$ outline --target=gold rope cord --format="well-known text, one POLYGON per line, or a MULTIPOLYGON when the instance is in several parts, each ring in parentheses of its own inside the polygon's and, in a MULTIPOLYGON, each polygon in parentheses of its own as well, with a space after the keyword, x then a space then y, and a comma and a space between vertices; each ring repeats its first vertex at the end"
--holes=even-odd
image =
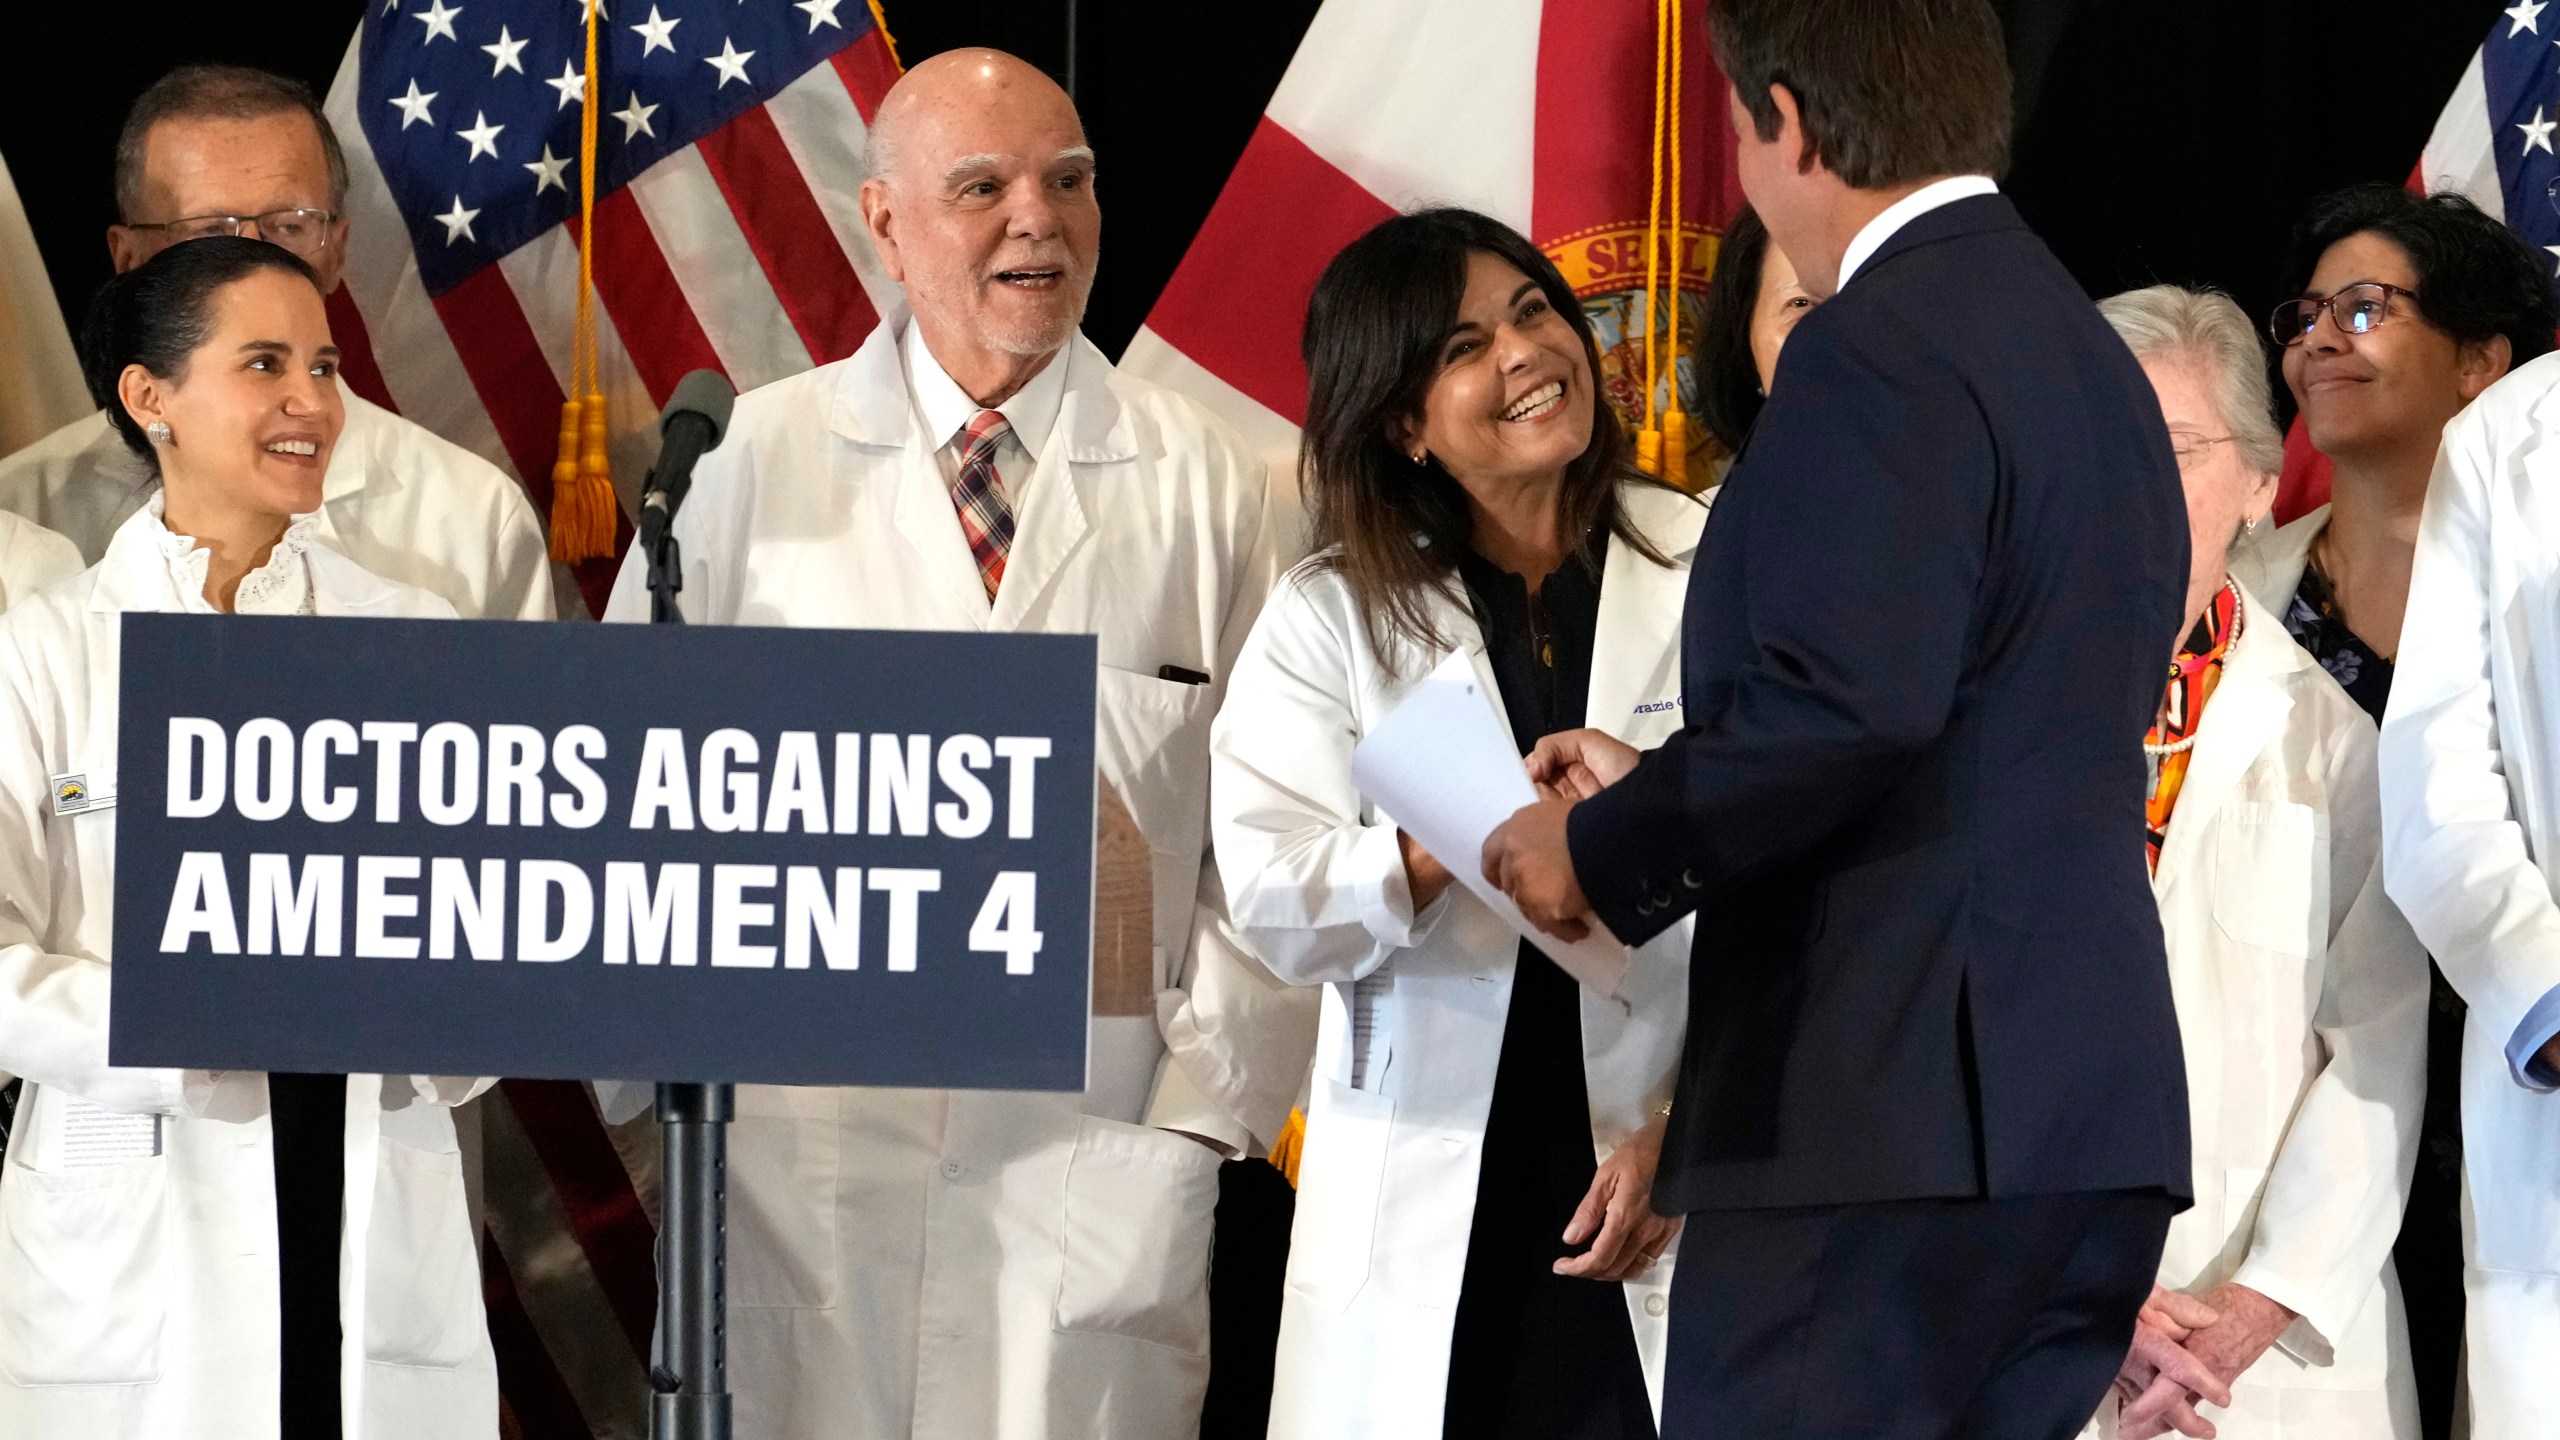
POLYGON ((1646 233, 1646 286, 1642 315, 1644 334, 1644 421, 1637 440, 1637 464, 1648 473, 1662 474, 1662 433, 1658 421, 1657 314, 1661 250, 1664 120, 1667 95, 1665 61, 1670 41, 1668 30, 1671 0, 1656 0, 1657 22, 1655 61, 1656 68, 1651 158, 1651 186, 1646 233))
POLYGON ((1688 420, 1682 405, 1678 363, 1682 314, 1681 273, 1686 251, 1682 158, 1683 140, 1684 17, 1682 0, 1666 0, 1669 36, 1669 102, 1665 133, 1657 142, 1657 153, 1666 146, 1670 153, 1670 170, 1668 227, 1672 249, 1666 268, 1666 321, 1664 373, 1668 392, 1660 424, 1660 476, 1673 485, 1687 487, 1686 465, 1689 449, 1688 420))
POLYGON ((581 110, 579 273, 570 374, 554 468, 550 555, 554 560, 568 565, 612 555, 618 512, 607 449, 608 416, 601 385, 593 284, 594 212, 600 81, 598 58, 600 0, 587 0, 584 88, 581 110))

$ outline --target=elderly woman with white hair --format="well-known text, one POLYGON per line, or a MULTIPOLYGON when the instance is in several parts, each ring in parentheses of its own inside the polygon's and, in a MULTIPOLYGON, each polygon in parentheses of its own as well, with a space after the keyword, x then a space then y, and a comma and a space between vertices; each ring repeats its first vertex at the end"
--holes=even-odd
POLYGON ((2118 1384, 2092 1429, 2126 1438, 2178 1432, 2231 1440, 2415 1440, 2416 1404, 2391 1249, 2409 1184, 2423 1093, 2427 972, 2422 949, 2383 891, 2373 722, 2228 570, 2229 547, 2270 508, 2282 455, 2256 330, 2226 296, 2155 285, 2100 305, 2155 384, 2184 481, 2193 535, 2187 634, 2175 646, 2160 712, 2146 741, 2148 844, 2185 1053, 2192 1128, 2195 1205, 2172 1224, 2156 1289, 2118 1384))

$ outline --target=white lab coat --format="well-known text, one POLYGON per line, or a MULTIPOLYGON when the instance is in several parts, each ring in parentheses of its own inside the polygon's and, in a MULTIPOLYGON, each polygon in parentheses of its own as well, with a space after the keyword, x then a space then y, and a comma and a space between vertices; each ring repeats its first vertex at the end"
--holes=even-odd
MULTIPOLYGON (((1120 373, 1079 335, 1056 362, 1068 365, 1059 417, 1020 496, 1017 535, 992 609, 902 372, 895 321, 846 359, 743 395, 721 446, 703 461, 676 526, 685 560, 681 606, 692 623, 1095 634, 1099 640, 1098 759, 1154 850, 1155 1014, 1093 1019, 1090 1086, 1082 1095, 742 1087, 730 1147, 730 1373, 741 1435, 859 1440, 1153 1440, 1195 1433, 1207 1372, 1207 1272, 1219 1153, 1169 1129, 1206 1134, 1243 1153, 1276 1139, 1305 1074, 1314 1032, 1313 999, 1279 984, 1233 945, 1207 853, 1207 730, 1233 661, 1298 526, 1243 446, 1190 401, 1120 373), (1165 664, 1210 674, 1207 686, 1157 678, 1165 664)), ((607 618, 646 618, 645 557, 633 552, 607 618)))
POLYGON ((84 566, 76 547, 62 536, 6 511, 0 511, 0 611, 44 588, 79 573, 84 566))
POLYGON ((2510 1064, 2506 1049, 2530 1010, 2560 982, 2560 913, 2552 861, 2560 852, 2560 610, 2560 460, 2560 354, 2537 359, 2500 380, 2446 427, 2416 543, 2407 612, 2380 746, 2387 886, 2449 982, 2470 1005, 2463 1054, 2469 1385, 2475 1440, 2550 1436, 2560 1424, 2560 1359, 2514 1345, 2521 1328, 2500 1316, 2510 1303, 2529 1313, 2560 1295, 2560 1097, 2510 1064))
MULTIPOLYGON (((2206 707, 2154 878, 2187 1070, 2195 1204, 2171 1222, 2160 1284, 2199 1296, 2226 1282, 2248 1286, 2301 1316, 2236 1384, 2229 1409, 2203 1408, 2225 1440, 2414 1440, 2419 1433, 2406 1330, 2390 1259, 2412 1173, 2424 1093, 2428 972, 2424 952, 2383 890, 2373 723, 2283 629, 2275 611, 2244 592, 2245 623, 2206 707)), ((2115 1402, 2108 1400, 2098 1430, 2112 1434, 2115 1402)))
MULTIPOLYGON (((322 540, 380 578, 415 586, 441 596, 466 618, 552 619, 557 614, 545 535, 521 487, 485 460, 342 387, 346 421, 325 477, 322 540)), ((117 529, 157 488, 156 474, 120 438, 102 410, 65 427, 0 461, 0 508, 61 533, 77 545, 85 563, 97 563, 117 529)))
MULTIPOLYGON (((51 806, 51 776, 84 773, 95 796, 116 793, 120 613, 182 609, 151 513, 122 526, 99 565, 0 616, 0 1066, 28 1081, 0 1182, 0 1435, 88 1440, 227 1440, 276 1433, 279 1360, 273 1157, 263 1074, 109 1067, 106 1057, 116 808, 59 817, 51 806), (160 1154, 97 1168, 71 1168, 45 1147, 49 1119, 78 1101, 162 1119, 160 1154)), ((449 1108, 472 1090, 471 1082, 349 1076, 341 1271, 345 1434, 352 1440, 486 1440, 497 1433, 496 1382, 449 1108)), ((376 577, 316 544, 307 551, 317 614, 449 618, 442 599, 376 577)))
MULTIPOLYGON (((1363 798, 1350 778, 1353 746, 1446 656, 1403 642, 1387 675, 1343 580, 1309 560, 1276 591, 1240 660, 1212 739, 1215 840, 1239 932, 1274 973, 1325 995, 1287 1277, 1269 1434, 1289 1440, 1428 1440, 1441 1434, 1453 1324, 1467 1253, 1485 1130, 1511 996, 1519 936, 1459 885, 1415 915, 1392 821, 1363 798), (1370 1043, 1355 1072, 1355 1006, 1375 1016, 1370 1043)), ((1680 640, 1688 567, 1707 513, 1703 503, 1667 490, 1630 486, 1621 491, 1630 519, 1675 564, 1659 567, 1613 538, 1604 565, 1586 722, 1643 749, 1679 728, 1680 640)), ((1685 1029, 1691 923, 1685 920, 1639 949, 1615 1001, 1581 991, 1581 1021, 1595 1155, 1604 1157, 1669 1099, 1685 1029)), ((1624 1291, 1648 1386, 1659 1409, 1671 1250, 1624 1291)), ((1434 599, 1435 625, 1465 648, 1498 711, 1501 703, 1479 631, 1461 594, 1434 599)), ((1442 857, 1452 867, 1476 865, 1471 855, 1442 857)))

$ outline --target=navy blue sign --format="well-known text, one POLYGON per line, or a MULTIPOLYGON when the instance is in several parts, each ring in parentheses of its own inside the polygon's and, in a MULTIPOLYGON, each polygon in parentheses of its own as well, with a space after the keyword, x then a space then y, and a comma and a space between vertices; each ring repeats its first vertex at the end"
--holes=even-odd
POLYGON ((110 1054, 113 1064, 225 1069, 1077 1090, 1085 1083, 1090 944, 1096 648, 1089 636, 125 615, 110 1054))

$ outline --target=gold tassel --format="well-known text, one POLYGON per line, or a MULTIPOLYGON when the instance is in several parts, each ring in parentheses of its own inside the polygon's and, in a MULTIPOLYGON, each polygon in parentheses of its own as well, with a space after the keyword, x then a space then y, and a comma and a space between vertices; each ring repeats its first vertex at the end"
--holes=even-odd
POLYGON ((1687 466, 1689 451, 1688 418, 1678 406, 1678 376, 1675 368, 1672 374, 1673 395, 1672 406, 1661 418, 1662 423, 1659 477, 1677 488, 1688 489, 1687 466))
POLYGON ((1269 1153, 1268 1161, 1283 1174, 1293 1189, 1297 1186, 1299 1166, 1305 1137, 1306 1119, 1303 1110, 1293 1108, 1280 1136, 1269 1153))
POLYGON ((592 267, 595 236, 593 212, 599 100, 598 18, 591 0, 588 4, 580 167, 582 222, 579 231, 580 271, 568 401, 564 402, 558 455, 553 470, 550 553, 552 560, 569 565, 612 556, 618 511, 607 448, 609 430, 607 404, 596 377, 598 354, 593 315, 592 267))

